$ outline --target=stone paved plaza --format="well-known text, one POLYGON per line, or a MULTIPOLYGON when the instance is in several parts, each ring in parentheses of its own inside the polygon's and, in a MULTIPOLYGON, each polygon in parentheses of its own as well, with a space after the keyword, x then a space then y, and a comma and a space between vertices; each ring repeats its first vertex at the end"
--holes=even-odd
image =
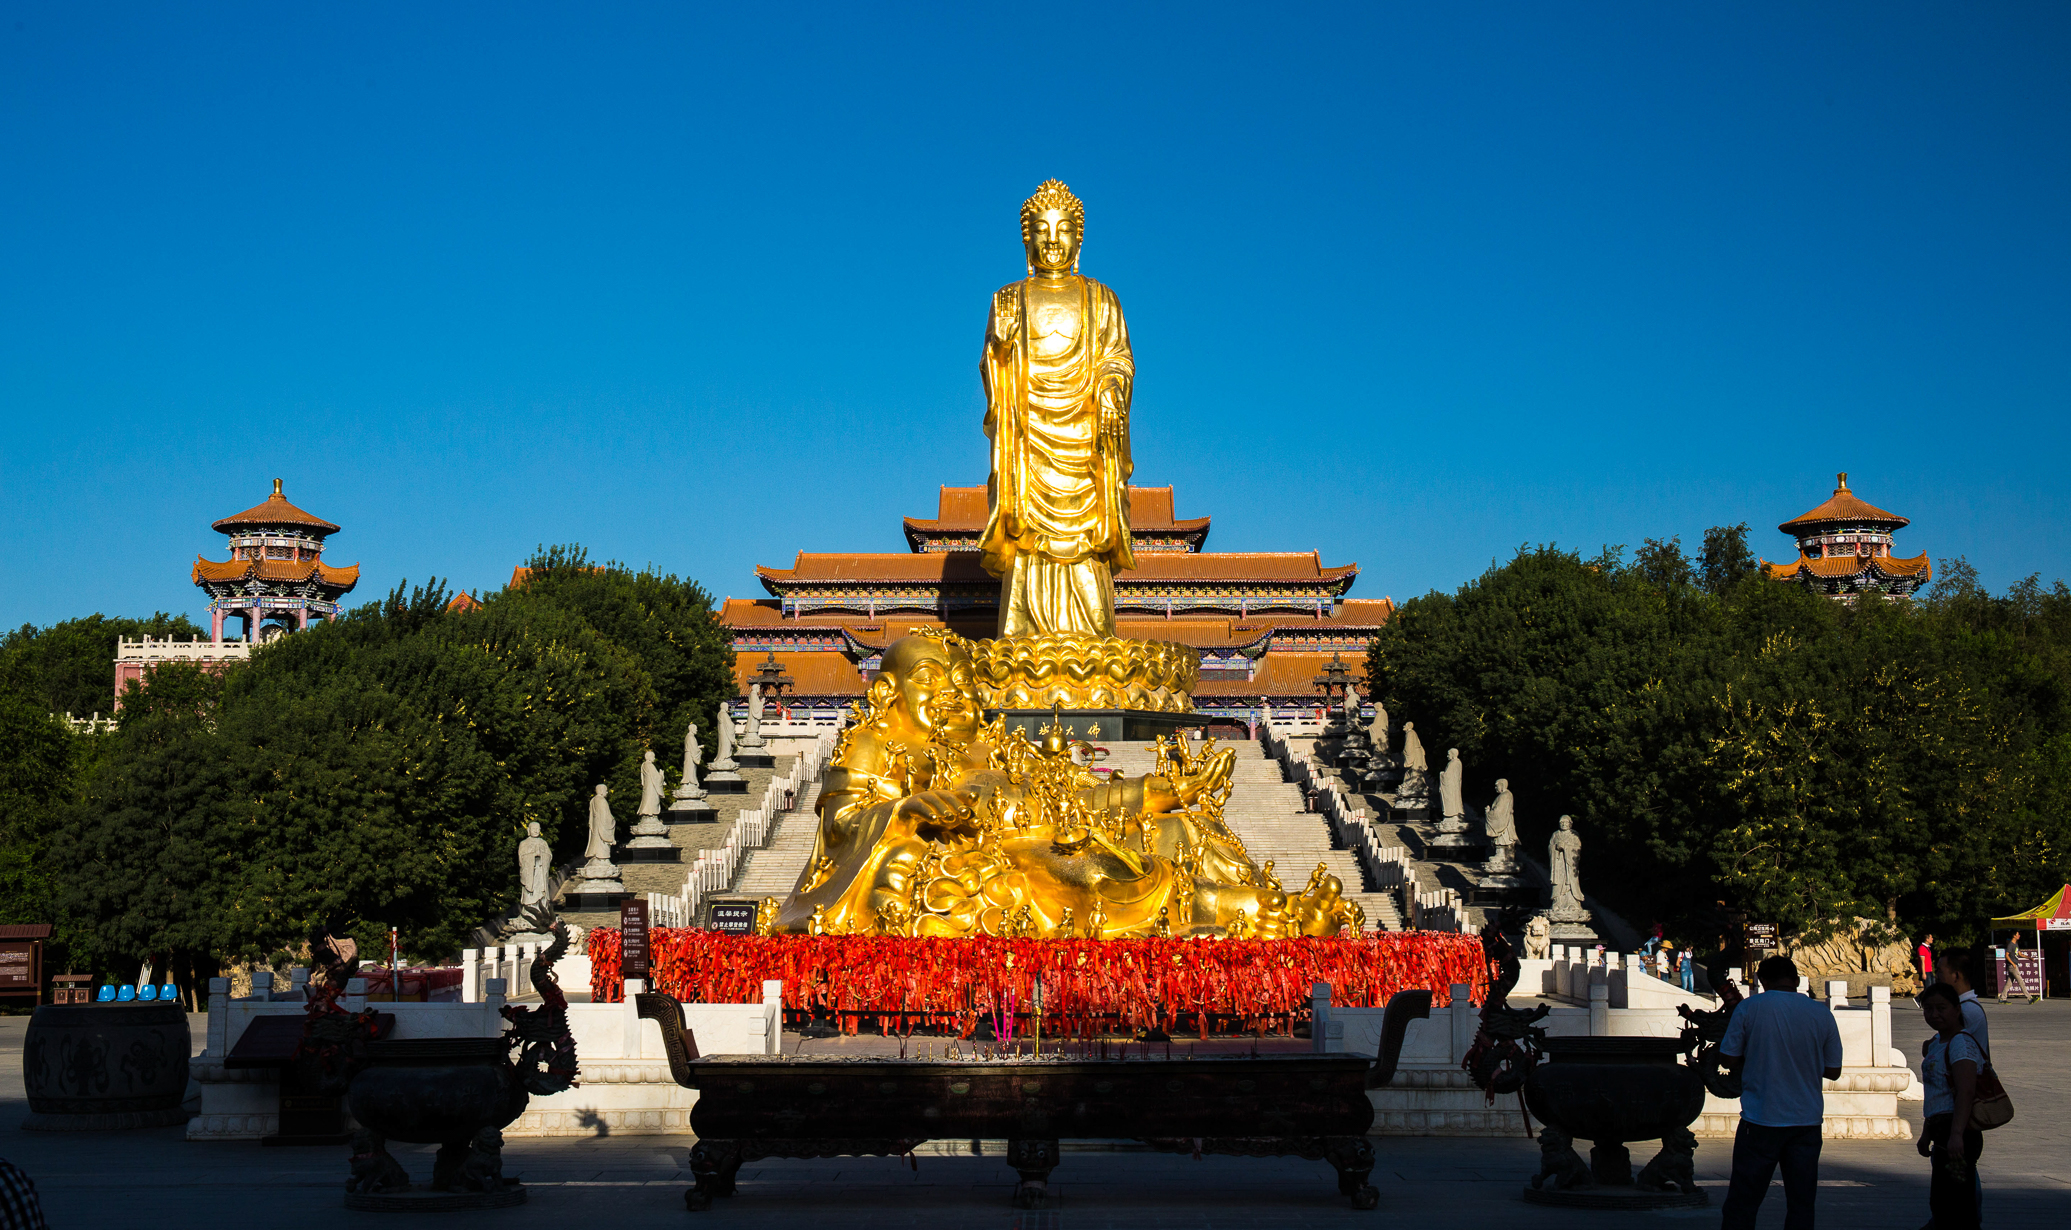
MULTIPOLYGON (((1546 1210, 1520 1201, 1520 1184, 1536 1168, 1537 1148, 1528 1140, 1376 1137, 1379 1210, 1355 1213, 1336 1195, 1333 1172, 1322 1162, 1175 1156, 1071 1148, 1053 1177, 1053 1208, 1021 1213, 1008 1205, 1015 1174, 996 1156, 971 1156, 969 1144, 937 1143, 909 1164, 884 1158, 770 1162, 743 1168, 739 1196, 699 1215, 684 1212, 686 1139, 651 1136, 576 1139, 516 1139, 506 1151, 506 1169, 531 1187, 530 1203, 516 1210, 451 1215, 447 1224, 800 1226, 1124 1230, 1181 1227, 1402 1226, 1406 1218, 1432 1226, 1586 1227, 1616 1222, 1716 1224, 1730 1157, 1729 1140, 1702 1138, 1697 1156, 1699 1177, 1714 1201, 1712 1209, 1619 1215, 1546 1210)), ((0 1018, 0 1152, 35 1178, 53 1227, 219 1226, 247 1218, 311 1227, 372 1225, 390 1218, 341 1208, 345 1148, 271 1149, 248 1143, 188 1143, 177 1128, 127 1133, 24 1133, 20 1049, 26 1017, 0 1018)), ((1983 1164, 1988 1224, 1996 1228, 2061 1226, 2071 1215, 2065 1141, 2071 1130, 2071 1004, 1992 1006, 1994 1046, 2020 1117, 1990 1136, 1983 1164)), ((1925 1222, 1925 1166, 1908 1143, 1842 1142, 1824 1148, 1820 1210, 1823 1226, 1913 1228, 1925 1222)), ((428 1173, 431 1148, 397 1149, 397 1156, 421 1178, 428 1173)), ((1762 1226, 1782 1226, 1780 1188, 1765 1208, 1762 1226)), ((1913 1051, 1926 1031, 1909 1020, 1896 1034, 1913 1051)))

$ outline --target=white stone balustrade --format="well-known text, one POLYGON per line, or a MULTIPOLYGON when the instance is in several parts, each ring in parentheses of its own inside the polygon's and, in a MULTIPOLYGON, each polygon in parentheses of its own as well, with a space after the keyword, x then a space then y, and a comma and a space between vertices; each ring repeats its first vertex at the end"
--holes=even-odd
MULTIPOLYGON (((812 743, 799 752, 797 762, 789 773, 773 778, 765 789, 760 805, 738 812, 726 836, 718 846, 700 851, 688 867, 682 891, 671 896, 670 908, 687 921, 699 917, 705 896, 729 890, 748 852, 766 846, 775 819, 790 808, 810 784, 822 775, 838 738, 839 727, 817 728, 812 743)), ((766 724, 763 731, 768 734, 772 728, 766 724)))
POLYGON ((250 656, 252 645, 248 642, 237 640, 212 641, 198 636, 188 640, 169 638, 156 638, 146 635, 136 639, 118 637, 117 662, 219 661, 244 660, 250 656))

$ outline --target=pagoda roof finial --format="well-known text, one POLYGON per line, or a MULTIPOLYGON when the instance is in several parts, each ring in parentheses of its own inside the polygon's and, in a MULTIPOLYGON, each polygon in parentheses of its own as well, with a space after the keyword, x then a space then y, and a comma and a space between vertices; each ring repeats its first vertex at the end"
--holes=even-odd
POLYGON ((282 478, 275 478, 271 495, 262 504, 214 522, 212 528, 222 533, 234 535, 252 528, 289 527, 311 531, 320 538, 339 531, 339 526, 305 511, 288 502, 284 495, 282 478))
MULTIPOLYGON (((272 494, 273 498, 284 499, 283 486, 283 480, 277 477, 273 481, 273 489, 272 494)), ((1843 478, 1845 481, 1845 474, 1843 478)))
POLYGON ((1887 533, 1910 524, 1907 518, 1869 504, 1854 495, 1848 486, 1848 472, 1838 472, 1837 487, 1830 499, 1817 507, 1779 526, 1781 532, 1800 538, 1828 531, 1827 527, 1839 525, 1855 525, 1876 527, 1887 533))
MULTIPOLYGON (((1847 472, 1839 472, 1837 475, 1837 488, 1835 494, 1840 494, 1848 491, 1847 472)), ((276 483, 276 489, 278 492, 278 483, 276 483)))

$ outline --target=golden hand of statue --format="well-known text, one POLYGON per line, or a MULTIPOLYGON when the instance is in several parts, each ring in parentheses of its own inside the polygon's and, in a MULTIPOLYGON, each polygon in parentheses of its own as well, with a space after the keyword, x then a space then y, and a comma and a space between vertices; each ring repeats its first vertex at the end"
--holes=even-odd
POLYGON ((1103 438, 1111 442, 1120 440, 1126 435, 1128 426, 1127 389, 1117 381, 1112 379, 1102 384, 1098 398, 1099 408, 1099 429, 1103 438))
POLYGON ((976 832, 973 799, 965 792, 958 790, 924 790, 902 799, 895 807, 895 816, 911 824, 916 831, 931 830, 943 833, 976 832))

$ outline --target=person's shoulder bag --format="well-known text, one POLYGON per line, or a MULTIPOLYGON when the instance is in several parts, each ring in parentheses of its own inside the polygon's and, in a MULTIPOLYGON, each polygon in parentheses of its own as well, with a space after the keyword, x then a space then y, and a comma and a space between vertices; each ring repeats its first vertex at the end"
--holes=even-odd
MULTIPOLYGON (((1970 1120, 1971 1125, 1981 1131, 1990 1130, 2009 1122, 2014 1116, 2013 1104, 1992 1066, 1988 1050, 1968 1031, 1962 1031, 1962 1036, 1970 1037, 1985 1057, 1985 1064, 1976 1076, 1970 1120)), ((1944 1045, 1944 1076, 1949 1088, 1953 1090, 1953 1081, 1949 1070, 1948 1047, 1944 1045)))

